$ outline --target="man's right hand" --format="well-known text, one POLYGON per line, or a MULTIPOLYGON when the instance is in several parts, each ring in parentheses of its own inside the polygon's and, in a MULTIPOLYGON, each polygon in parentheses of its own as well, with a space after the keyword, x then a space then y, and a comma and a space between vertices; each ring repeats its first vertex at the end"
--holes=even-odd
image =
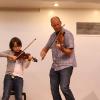
POLYGON ((40 53, 41 59, 43 60, 46 55, 46 53, 43 49, 40 53))
POLYGON ((45 57, 48 51, 48 49, 47 48, 43 48, 41 52, 40 53, 40 54, 42 61, 45 57))

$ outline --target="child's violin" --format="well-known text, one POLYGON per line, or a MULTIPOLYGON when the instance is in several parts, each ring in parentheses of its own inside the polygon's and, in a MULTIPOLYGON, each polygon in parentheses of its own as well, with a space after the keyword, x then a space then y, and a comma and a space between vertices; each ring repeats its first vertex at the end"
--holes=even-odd
MULTIPOLYGON (((28 59, 28 58, 31 54, 23 52, 25 51, 20 50, 19 52, 15 52, 14 55, 15 57, 16 55, 17 59, 28 59)), ((39 61, 35 58, 33 57, 32 57, 32 60, 35 62, 39 61)))

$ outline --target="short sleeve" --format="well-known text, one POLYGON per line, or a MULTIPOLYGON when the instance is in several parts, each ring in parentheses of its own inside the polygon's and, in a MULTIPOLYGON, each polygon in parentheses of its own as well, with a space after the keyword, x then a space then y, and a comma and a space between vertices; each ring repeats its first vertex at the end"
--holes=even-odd
POLYGON ((65 38, 64 36, 65 40, 65 47, 68 48, 74 48, 74 38, 71 32, 67 31, 69 32, 65 32, 65 38))

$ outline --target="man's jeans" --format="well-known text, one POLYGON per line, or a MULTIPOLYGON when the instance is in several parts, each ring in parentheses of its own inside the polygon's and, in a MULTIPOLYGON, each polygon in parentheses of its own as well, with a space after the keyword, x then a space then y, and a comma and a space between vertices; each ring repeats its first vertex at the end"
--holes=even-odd
POLYGON ((15 92, 15 99, 18 100, 22 100, 22 96, 23 84, 23 78, 16 76, 12 77, 12 76, 7 74, 6 76, 5 74, 4 82, 3 95, 2 100, 9 100, 10 94, 10 93, 12 90, 12 88, 15 92))
POLYGON ((51 91, 53 98, 53 100, 62 100, 61 97, 59 90, 59 85, 61 89, 61 90, 64 95, 66 100, 75 100, 75 99, 69 87, 70 83, 70 79, 72 74, 73 69, 72 65, 71 67, 66 68, 62 70, 56 71, 52 68, 51 67, 50 74, 50 79, 51 91))

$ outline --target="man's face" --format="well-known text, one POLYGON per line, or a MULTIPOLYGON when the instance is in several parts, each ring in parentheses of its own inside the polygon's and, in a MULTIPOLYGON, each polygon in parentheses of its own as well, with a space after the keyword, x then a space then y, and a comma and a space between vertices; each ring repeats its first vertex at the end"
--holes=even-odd
POLYGON ((56 32, 59 32, 60 31, 62 27, 61 26, 61 21, 57 18, 53 18, 51 21, 51 25, 56 32))

